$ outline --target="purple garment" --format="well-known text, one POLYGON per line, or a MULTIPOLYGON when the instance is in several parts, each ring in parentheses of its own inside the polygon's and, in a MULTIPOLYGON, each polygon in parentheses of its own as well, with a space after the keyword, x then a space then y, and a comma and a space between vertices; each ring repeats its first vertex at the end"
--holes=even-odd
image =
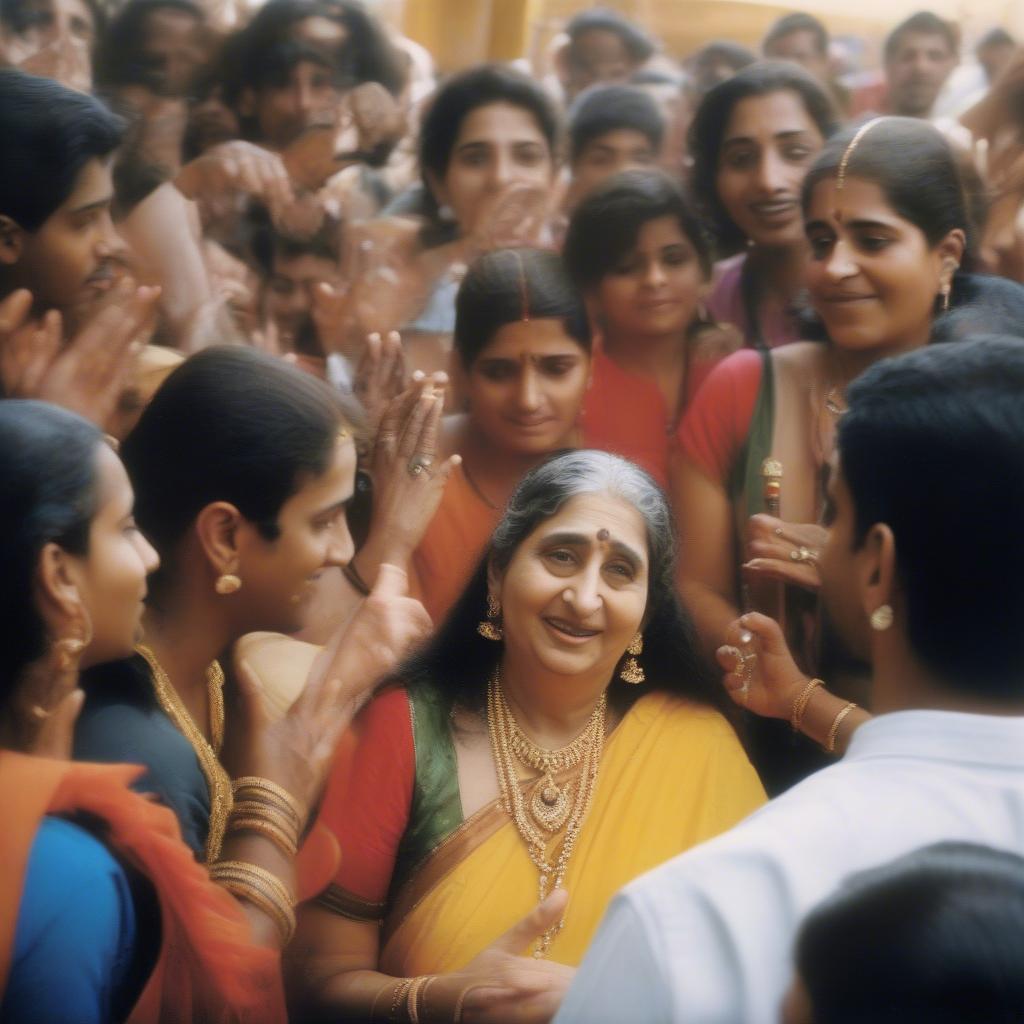
MULTIPOLYGON (((710 314, 717 322, 733 324, 743 334, 747 347, 756 347, 756 334, 748 320, 744 306, 742 290, 742 273, 747 254, 741 253, 716 263, 714 271, 714 285, 707 304, 710 314)), ((763 343, 772 348, 795 341, 801 340, 792 317, 782 310, 773 310, 760 316, 760 326, 763 343)))

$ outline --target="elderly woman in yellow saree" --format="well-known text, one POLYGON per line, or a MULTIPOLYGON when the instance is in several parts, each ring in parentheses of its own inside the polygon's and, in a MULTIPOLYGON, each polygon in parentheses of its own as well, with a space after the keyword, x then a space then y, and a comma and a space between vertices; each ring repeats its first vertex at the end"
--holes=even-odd
POLYGON ((591 450, 564 453, 530 472, 514 493, 477 572, 435 637, 364 710, 340 747, 319 820, 341 844, 342 862, 333 882, 302 914, 292 951, 294 1012, 303 1019, 422 1021, 544 1020, 551 1015, 615 891, 640 873, 735 824, 764 801, 763 790, 726 717, 673 589, 674 538, 671 514, 663 494, 642 470, 615 456, 591 450))

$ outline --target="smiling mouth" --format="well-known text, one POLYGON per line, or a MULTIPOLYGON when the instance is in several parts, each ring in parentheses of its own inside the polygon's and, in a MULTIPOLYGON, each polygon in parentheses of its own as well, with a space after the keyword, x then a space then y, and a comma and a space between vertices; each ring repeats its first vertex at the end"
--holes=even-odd
POLYGON ((790 216, 797 210, 797 203, 793 200, 764 202, 751 204, 750 208, 754 214, 763 219, 777 219, 790 216))
POLYGON ((573 640, 583 640, 590 639, 599 635, 601 631, 576 626, 564 620, 544 616, 543 621, 555 632, 573 640))

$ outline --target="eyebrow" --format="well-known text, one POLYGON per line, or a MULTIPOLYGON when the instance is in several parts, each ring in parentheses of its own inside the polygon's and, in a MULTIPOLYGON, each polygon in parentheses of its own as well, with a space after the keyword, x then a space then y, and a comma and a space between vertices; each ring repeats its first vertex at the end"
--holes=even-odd
MULTIPOLYGON (((544 544, 563 545, 578 547, 590 547, 592 543, 590 538, 582 534, 570 532, 556 532, 542 539, 544 544)), ((633 548, 621 541, 613 539, 607 542, 614 551, 629 560, 635 568, 643 567, 644 563, 643 557, 633 548)))
MULTIPOLYGON (((790 129, 773 134, 771 138, 775 140, 784 140, 802 136, 810 135, 810 129, 804 128, 790 129)), ((756 143, 760 141, 751 136, 738 135, 724 139, 722 143, 723 148, 732 144, 737 144, 756 143)))
MULTIPOLYGON (((867 218, 861 218, 843 222, 848 227, 859 229, 882 229, 892 231, 898 230, 898 225, 884 221, 867 218)), ((819 220, 809 221, 805 224, 805 231, 809 232, 813 229, 824 229, 832 231, 832 227, 826 220, 819 220)))
POLYGON ((353 499, 355 492, 353 491, 348 497, 316 511, 309 517, 313 520, 336 514, 347 506, 353 499))
POLYGON ((103 198, 83 205, 70 211, 71 215, 76 215, 92 211, 93 210, 111 206, 113 195, 111 194, 103 198))

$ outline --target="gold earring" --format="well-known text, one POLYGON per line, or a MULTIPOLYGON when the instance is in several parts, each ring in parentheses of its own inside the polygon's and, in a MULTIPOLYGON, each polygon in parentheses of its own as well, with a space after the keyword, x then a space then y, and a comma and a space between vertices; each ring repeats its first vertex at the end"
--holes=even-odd
POLYGON ((625 682, 632 685, 636 685, 644 682, 646 678, 643 668, 637 659, 643 651, 643 636, 639 631, 632 639, 627 647, 626 652, 629 656, 624 663, 620 672, 620 678, 625 682))
POLYGON ((889 629, 893 623, 894 615, 891 605, 883 604, 877 608, 871 613, 870 620, 870 624, 873 630, 881 632, 889 629))
POLYGON ((92 628, 87 618, 82 624, 73 626, 73 632, 68 636, 62 637, 55 641, 53 647, 56 653, 57 667, 59 671, 67 671, 72 668, 92 639, 92 628))
POLYGON ((215 582, 214 586, 215 592, 219 595, 225 596, 235 593, 241 589, 242 585, 241 579, 236 574, 222 574, 215 582))
POLYGON ((942 296, 942 304, 941 308, 944 313, 949 311, 950 307, 951 282, 947 281, 941 285, 940 293, 942 296))
POLYGON ((487 618, 481 621, 477 627, 478 634, 491 641, 499 641, 503 639, 503 631, 498 619, 501 613, 500 604, 490 593, 487 598, 487 618))

